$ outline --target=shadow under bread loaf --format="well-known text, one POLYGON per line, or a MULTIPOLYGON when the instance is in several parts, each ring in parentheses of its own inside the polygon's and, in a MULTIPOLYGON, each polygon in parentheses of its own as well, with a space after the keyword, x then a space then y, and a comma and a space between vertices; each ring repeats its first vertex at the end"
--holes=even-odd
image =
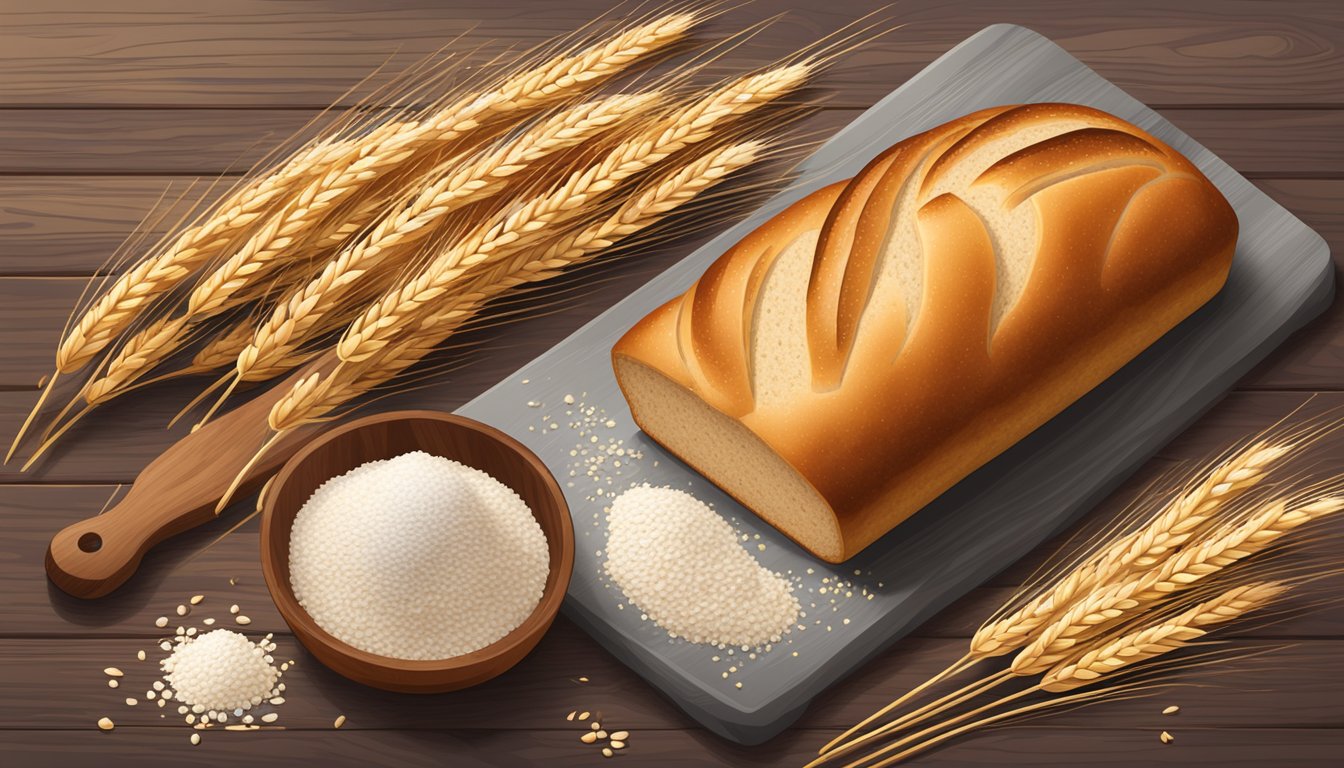
POLYGON ((817 190, 772 218, 719 258, 687 292, 641 319, 612 349, 616 377, 640 428, 817 557, 834 563, 846 560, 1102 382, 1217 293, 1226 279, 1237 240, 1237 217, 1223 196, 1186 158, 1137 127, 1101 111, 1068 104, 1039 104, 982 110, 903 141, 875 158, 855 178, 817 190))

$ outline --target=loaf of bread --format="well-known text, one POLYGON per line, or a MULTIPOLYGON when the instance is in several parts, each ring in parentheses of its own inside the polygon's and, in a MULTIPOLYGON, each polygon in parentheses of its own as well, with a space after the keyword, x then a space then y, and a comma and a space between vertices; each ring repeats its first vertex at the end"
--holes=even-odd
POLYGON ((685 294, 650 313, 619 340, 612 352, 617 379, 639 426, 654 439, 810 552, 831 563, 848 559, 1099 384, 1212 297, 1225 282, 1237 239, 1237 218, 1227 201, 1190 161, 1144 131, 1107 113, 1075 105, 1038 104, 985 109, 905 140, 878 156, 853 179, 817 190, 768 221, 719 258, 685 294))

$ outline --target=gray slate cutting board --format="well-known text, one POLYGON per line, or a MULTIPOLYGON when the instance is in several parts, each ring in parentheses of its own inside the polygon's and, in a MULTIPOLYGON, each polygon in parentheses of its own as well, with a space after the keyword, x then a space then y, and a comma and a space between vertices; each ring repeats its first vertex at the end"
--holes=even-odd
POLYGON ((1332 302, 1334 284, 1327 245, 1321 238, 1214 155, 1050 41, 1025 28, 997 24, 982 31, 947 53, 839 132, 803 165, 800 183, 668 270, 459 412, 502 428, 524 442, 542 458, 567 488, 577 535, 576 560, 565 612, 609 650, 709 729, 739 743, 762 743, 795 721, 813 698, 950 603, 1015 561, 1085 512, 1211 405, 1260 359, 1332 302), (1223 293, 1096 390, 841 567, 813 559, 637 431, 614 382, 608 355, 613 342, 644 314, 685 290, 723 251, 779 209, 821 186, 853 175, 872 157, 900 139, 977 109, 1004 103, 1070 101, 1101 108, 1148 129, 1192 159, 1230 199, 1240 218, 1241 236, 1231 274, 1223 293), (644 482, 688 488, 726 517, 747 537, 744 545, 770 569, 793 576, 808 615, 783 643, 755 659, 670 638, 625 601, 602 574, 607 490, 644 482), (612 486, 594 486, 580 462, 614 439, 628 452, 618 470, 609 457, 601 474, 618 473, 612 486), (594 407, 595 434, 582 434, 569 426, 594 407), (835 580, 853 597, 835 596, 835 580))

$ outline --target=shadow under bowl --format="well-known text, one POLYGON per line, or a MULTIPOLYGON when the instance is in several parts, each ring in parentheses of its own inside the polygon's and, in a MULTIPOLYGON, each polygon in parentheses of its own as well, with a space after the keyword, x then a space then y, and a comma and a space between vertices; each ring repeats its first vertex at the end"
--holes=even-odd
POLYGON ((474 686, 501 674, 523 659, 549 629, 564 599, 573 568, 574 538, 572 523, 561 487, 543 463, 523 444, 493 427, 460 416, 432 411, 406 411, 372 415, 322 433, 287 462, 266 491, 261 532, 261 558, 266 584, 279 612, 301 642, 323 665, 354 681, 385 690, 418 693, 446 692, 474 686), (402 660, 365 652, 329 634, 302 608, 292 590, 289 569, 289 542, 293 523, 300 509, 322 483, 370 461, 386 459, 417 450, 450 459, 484 471, 516 492, 525 501, 547 538, 550 566, 541 601, 523 623, 499 640, 477 651, 443 660, 402 660))

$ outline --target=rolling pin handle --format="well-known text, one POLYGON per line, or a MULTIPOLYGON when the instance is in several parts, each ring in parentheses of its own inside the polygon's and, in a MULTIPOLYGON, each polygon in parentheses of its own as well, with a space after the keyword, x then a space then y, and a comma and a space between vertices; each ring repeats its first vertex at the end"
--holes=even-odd
POLYGON ((52 581, 64 591, 74 596, 87 599, 100 597, 112 591, 126 581, 139 565, 144 552, 141 541, 129 540, 113 515, 105 514, 80 521, 60 531, 53 537, 46 554, 46 569, 52 581))

